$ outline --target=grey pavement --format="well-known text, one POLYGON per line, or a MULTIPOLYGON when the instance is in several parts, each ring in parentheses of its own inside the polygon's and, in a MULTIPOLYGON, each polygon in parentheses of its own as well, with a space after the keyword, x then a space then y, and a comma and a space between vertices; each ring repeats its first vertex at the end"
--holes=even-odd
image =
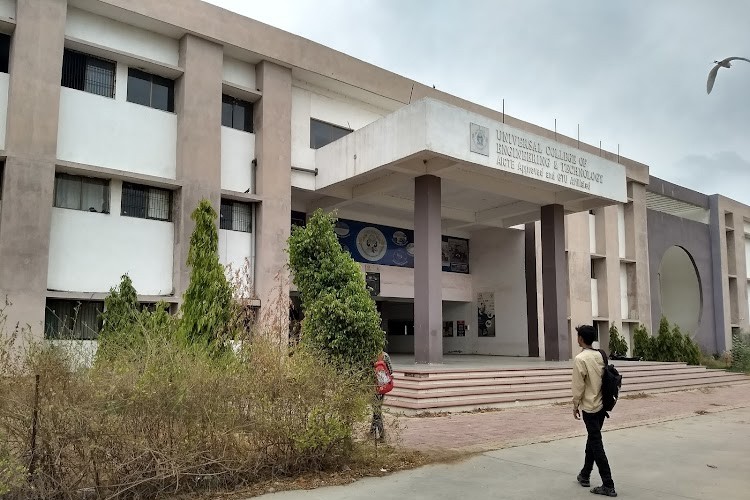
MULTIPOLYGON (((750 408, 741 408, 657 424, 606 432, 604 439, 619 497, 634 499, 743 499, 750 499, 750 408)), ((579 437, 488 452, 459 463, 434 465, 379 478, 368 478, 349 485, 306 491, 281 492, 260 497, 268 500, 419 499, 580 499, 602 498, 577 485, 575 477, 582 463, 585 438, 579 437)), ((592 477, 592 486, 600 484, 596 468, 592 477)))

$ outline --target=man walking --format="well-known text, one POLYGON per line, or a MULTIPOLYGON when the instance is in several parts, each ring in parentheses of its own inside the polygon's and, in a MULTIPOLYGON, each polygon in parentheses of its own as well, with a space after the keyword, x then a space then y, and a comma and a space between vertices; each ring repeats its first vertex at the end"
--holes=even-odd
POLYGON ((607 414, 604 408, 602 400, 602 378, 606 363, 603 352, 593 349, 592 345, 598 336, 594 327, 590 325, 583 325, 576 328, 578 335, 578 344, 584 350, 575 357, 573 369, 572 386, 574 410, 574 418, 578 420, 582 416, 586 427, 588 436, 585 450, 585 463, 577 478, 580 485, 586 487, 590 487, 590 477, 595 463, 604 484, 594 488, 590 491, 595 494, 613 497, 617 496, 611 474, 610 468, 603 444, 601 430, 607 414))

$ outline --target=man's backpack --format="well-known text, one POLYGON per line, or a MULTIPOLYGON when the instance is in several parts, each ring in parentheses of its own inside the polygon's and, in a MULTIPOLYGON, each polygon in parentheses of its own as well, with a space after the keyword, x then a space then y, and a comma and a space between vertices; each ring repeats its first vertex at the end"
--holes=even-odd
POLYGON ((608 358, 603 350, 599 350, 603 357, 605 365, 602 377, 602 400, 605 412, 612 411, 617 402, 622 382, 622 376, 614 366, 608 363, 608 358))
POLYGON ((374 365, 377 384, 377 394, 382 395, 389 393, 393 388, 393 377, 388 369, 387 365, 381 356, 374 365))

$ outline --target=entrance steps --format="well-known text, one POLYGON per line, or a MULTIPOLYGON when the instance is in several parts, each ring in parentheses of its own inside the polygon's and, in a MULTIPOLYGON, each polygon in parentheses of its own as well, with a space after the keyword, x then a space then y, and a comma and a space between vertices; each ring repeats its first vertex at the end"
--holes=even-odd
MULTIPOLYGON (((481 409, 539 405, 571 401, 572 366, 568 363, 560 363, 560 366, 518 367, 469 369, 462 369, 458 367, 417 367, 413 369, 400 367, 394 368, 394 390, 385 397, 385 405, 393 411, 408 414, 469 411, 481 409)), ((750 377, 721 370, 711 370, 701 366, 691 366, 680 363, 633 362, 613 361, 614 365, 623 376, 621 395, 662 392, 750 383, 750 377)))

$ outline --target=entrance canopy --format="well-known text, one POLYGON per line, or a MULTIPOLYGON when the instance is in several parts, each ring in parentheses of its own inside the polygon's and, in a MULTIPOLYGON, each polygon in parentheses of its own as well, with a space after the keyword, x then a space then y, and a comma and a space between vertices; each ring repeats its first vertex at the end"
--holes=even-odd
POLYGON ((626 167, 597 156, 434 99, 425 98, 403 108, 316 151, 318 174, 315 179, 315 194, 324 196, 314 204, 325 209, 345 205, 356 211, 387 213, 414 214, 414 178, 429 175, 442 178, 441 216, 444 227, 471 231, 488 227, 509 227, 540 219, 541 206, 560 205, 568 212, 577 212, 626 201, 626 167))

